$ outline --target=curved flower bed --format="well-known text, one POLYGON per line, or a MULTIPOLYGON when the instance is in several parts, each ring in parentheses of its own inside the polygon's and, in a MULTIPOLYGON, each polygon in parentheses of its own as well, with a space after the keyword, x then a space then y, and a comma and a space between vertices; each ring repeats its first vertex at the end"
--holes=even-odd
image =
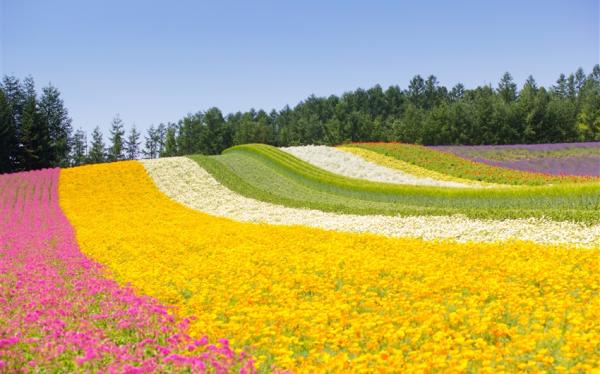
POLYGON ((371 162, 351 153, 342 151, 333 147, 309 145, 307 146, 284 147, 280 149, 302 160, 333 173, 339 174, 348 177, 386 183, 435 186, 452 187, 467 187, 471 185, 445 180, 437 180, 429 177, 415 176, 397 169, 393 169, 371 162))
POLYGON ((434 146, 430 148, 448 152, 466 159, 494 166, 534 173, 541 173, 555 175, 563 175, 600 177, 600 142, 586 142, 582 143, 559 143, 545 144, 511 145, 455 146, 434 146))
POLYGON ((419 145, 398 143, 353 143, 346 146, 363 148, 369 150, 439 172, 462 178, 495 183, 517 185, 526 185, 569 184, 578 183, 597 182, 598 178, 579 176, 556 176, 547 174, 526 172, 507 168, 492 166, 484 163, 472 161, 447 152, 419 145))
POLYGON ((599 366, 600 281, 599 262, 600 251, 569 246, 542 246, 524 242, 462 244, 344 233, 307 228, 242 223, 197 212, 169 199, 157 189, 139 162, 122 162, 65 170, 61 180, 61 204, 76 229, 81 250, 111 269, 116 278, 199 317, 190 324, 190 332, 229 337, 233 347, 242 347, 255 356, 261 372, 277 367, 303 373, 340 372, 515 372, 587 372, 599 366))
POLYGON ((343 146, 338 146, 335 148, 356 155, 370 162, 386 167, 399 170, 412 175, 429 178, 440 181, 446 181, 455 182, 473 187, 498 187, 503 185, 489 183, 467 179, 458 178, 447 174, 439 173, 429 169, 423 168, 396 158, 390 157, 380 153, 357 147, 343 146))
POLYGON ((0 372, 30 371, 35 372, 98 372, 121 373, 186 371, 191 372, 204 372, 208 370, 225 373, 238 368, 246 372, 252 372, 252 361, 233 352, 225 339, 217 346, 208 344, 207 339, 192 340, 185 332, 190 319, 176 322, 167 309, 152 298, 136 295, 131 288, 121 287, 112 280, 105 278, 103 268, 79 252, 73 229, 59 207, 57 190, 59 169, 4 175, 0 175, 0 372))
POLYGON ((413 237, 427 239, 451 239, 459 241, 493 242, 514 239, 526 240, 541 243, 565 243, 591 246, 600 245, 600 225, 588 226, 565 222, 557 222, 537 219, 487 220, 470 219, 462 216, 422 216, 400 217, 373 215, 366 216, 341 214, 280 206, 244 197, 226 188, 218 182, 195 162, 185 157, 176 157, 141 161, 148 173, 161 191, 174 200, 194 209, 213 215, 225 217, 240 221, 259 222, 284 225, 300 225, 347 232, 367 232, 395 237, 413 237))

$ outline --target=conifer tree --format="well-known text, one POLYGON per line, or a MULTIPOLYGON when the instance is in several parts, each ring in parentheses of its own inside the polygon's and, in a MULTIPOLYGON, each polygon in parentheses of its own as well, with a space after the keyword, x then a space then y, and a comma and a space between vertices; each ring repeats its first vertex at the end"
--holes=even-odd
POLYGON ((0 85, 0 173, 7 173, 15 170, 16 166, 16 160, 18 149, 18 145, 16 135, 16 130, 11 113, 10 106, 3 89, 0 85))
POLYGON ((123 160, 125 156, 124 151, 125 141, 124 137, 125 135, 124 124, 118 113, 113 119, 111 123, 110 136, 109 140, 110 144, 108 152, 108 161, 114 161, 123 160))
POLYGON ((21 114, 21 124, 20 139, 22 158, 22 166, 24 170, 31 170, 35 169, 46 168, 52 165, 51 161, 52 153, 49 140, 49 130, 45 119, 39 111, 33 78, 28 77, 24 79, 23 85, 25 94, 25 102, 21 114))
POLYGON ((85 132, 80 128, 74 132, 72 143, 72 153, 71 157, 72 165, 75 166, 81 165, 85 163, 88 157, 87 152, 87 136, 85 132))
POLYGON ((91 136, 92 138, 90 148, 88 155, 88 163, 101 163, 106 161, 105 144, 103 140, 103 136, 99 126, 97 126, 93 131, 91 136))
POLYGON ((125 142, 125 152, 126 158, 130 160, 137 159, 139 155, 139 148, 141 144, 140 138, 140 134, 136 128, 134 124, 130 130, 130 132, 125 142))
POLYGON ((68 114, 68 110, 65 108, 64 103, 57 88, 50 84, 42 90, 42 94, 39 104, 40 115, 48 130, 49 143, 50 149, 50 157, 49 161, 50 165, 55 167, 60 166, 62 167, 70 165, 70 154, 72 130, 71 119, 68 114))
POLYGON ((163 157, 169 157, 176 156, 178 153, 176 137, 176 131, 174 126, 168 126, 166 133, 165 147, 163 151, 160 156, 163 157))

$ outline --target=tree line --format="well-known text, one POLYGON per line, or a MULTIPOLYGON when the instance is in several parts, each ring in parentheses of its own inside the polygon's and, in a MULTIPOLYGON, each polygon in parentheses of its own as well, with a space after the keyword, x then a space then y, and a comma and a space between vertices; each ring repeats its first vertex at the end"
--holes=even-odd
POLYGON ((570 75, 561 74, 553 86, 546 88, 538 85, 531 75, 520 89, 509 73, 504 73, 496 87, 485 85, 468 90, 460 83, 449 89, 441 85, 433 74, 426 78, 417 75, 409 83, 407 90, 393 85, 384 90, 378 85, 368 89, 358 89, 339 96, 319 97, 311 96, 292 108, 287 106, 279 111, 252 110, 225 115, 217 108, 211 108, 206 111, 188 115, 177 122, 164 125, 159 157, 197 153, 216 154, 231 146, 248 143, 263 143, 279 146, 318 144, 330 145, 358 141, 394 141, 427 145, 449 145, 454 144, 475 145, 486 144, 547 143, 585 141, 600 141, 600 66, 596 65, 588 75, 580 68, 570 75))
POLYGON ((0 173, 56 167, 76 166, 89 163, 96 163, 144 157, 151 158, 158 157, 164 149, 162 142, 165 137, 165 126, 161 124, 157 129, 151 126, 145 139, 145 144, 142 144, 141 134, 133 124, 126 135, 124 122, 117 114, 110 124, 108 146, 104 141, 102 132, 99 126, 94 129, 89 140, 85 131, 80 128, 73 131, 72 122, 58 89, 51 85, 43 88, 41 95, 37 94, 33 78, 29 76, 21 80, 13 76, 4 76, 0 85, 0 173))
POLYGON ((41 96, 37 95, 33 79, 29 76, 21 82, 15 77, 5 76, 0 86, 0 172, 7 172, 21 170, 27 170, 58 166, 63 167, 69 165, 70 143, 72 129, 71 120, 57 89, 51 85, 43 88, 41 96))
POLYGON ((330 145, 354 141, 395 141, 428 145, 455 144, 477 145, 484 144, 546 143, 581 141, 600 141, 600 66, 596 65, 588 75, 580 68, 570 75, 561 74, 553 86, 546 88, 538 85, 531 75, 519 89, 509 73, 505 73, 495 87, 490 84, 467 89, 460 83, 451 88, 440 85, 436 77, 431 75, 426 78, 416 74, 405 90, 396 85, 384 89, 378 85, 365 90, 360 88, 338 96, 320 97, 311 96, 291 109, 288 105, 279 111, 252 110, 225 115, 216 107, 188 115, 177 121, 150 127, 143 136, 133 125, 126 132, 123 120, 117 115, 110 124, 107 144, 99 127, 95 128, 88 141, 87 135, 81 128, 73 132, 70 118, 57 89, 51 85, 42 89, 42 94, 37 97, 32 77, 21 80, 5 75, 0 86, 0 172, 60 166, 69 166, 127 159, 162 157, 197 153, 218 154, 230 146, 248 143, 263 143, 279 146, 314 144, 330 145))

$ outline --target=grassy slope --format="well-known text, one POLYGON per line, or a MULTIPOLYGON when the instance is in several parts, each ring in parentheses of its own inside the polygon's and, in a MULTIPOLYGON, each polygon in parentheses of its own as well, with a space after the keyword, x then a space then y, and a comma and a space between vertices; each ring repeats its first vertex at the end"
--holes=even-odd
POLYGON ((370 150, 432 170, 456 177, 494 183, 504 184, 523 185, 566 184, 598 181, 598 179, 570 176, 553 176, 542 174, 531 173, 493 166, 468 160, 455 155, 421 146, 397 143, 352 143, 344 146, 351 147, 358 147, 370 150))
POLYGON ((410 215, 421 214, 433 215, 464 214, 470 217, 489 218, 546 217, 559 220, 570 220, 590 223, 599 221, 600 189, 593 185, 572 185, 506 188, 482 190, 393 185, 343 177, 315 167, 275 148, 263 145, 247 145, 231 148, 220 156, 190 156, 227 187, 243 195, 264 201, 295 207, 303 207, 336 212, 364 214, 410 215))

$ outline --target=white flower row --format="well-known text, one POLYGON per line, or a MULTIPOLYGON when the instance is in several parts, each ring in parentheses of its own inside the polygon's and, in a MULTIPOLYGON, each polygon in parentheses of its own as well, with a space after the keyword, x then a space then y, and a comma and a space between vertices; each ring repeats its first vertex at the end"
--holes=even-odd
POLYGON ((600 247, 600 225, 588 226, 565 222, 559 222, 537 219, 486 220, 472 219, 462 216, 393 216, 371 215, 367 216, 340 214, 315 210, 285 207, 248 198, 240 195, 223 186, 193 160, 183 157, 175 157, 141 161, 152 179, 160 190, 175 201, 198 211, 239 221, 285 225, 301 225, 331 230, 350 232, 367 232, 393 237, 413 237, 427 239, 451 239, 461 242, 471 241, 482 242, 491 242, 515 239, 548 244, 576 244, 580 246, 593 247, 600 247))
POLYGON ((348 177, 379 182, 399 184, 432 186, 455 187, 473 187, 475 186, 451 181, 443 181, 430 178, 417 176, 371 162, 359 156, 333 147, 309 145, 305 146, 283 147, 280 149, 306 162, 330 172, 348 177))

